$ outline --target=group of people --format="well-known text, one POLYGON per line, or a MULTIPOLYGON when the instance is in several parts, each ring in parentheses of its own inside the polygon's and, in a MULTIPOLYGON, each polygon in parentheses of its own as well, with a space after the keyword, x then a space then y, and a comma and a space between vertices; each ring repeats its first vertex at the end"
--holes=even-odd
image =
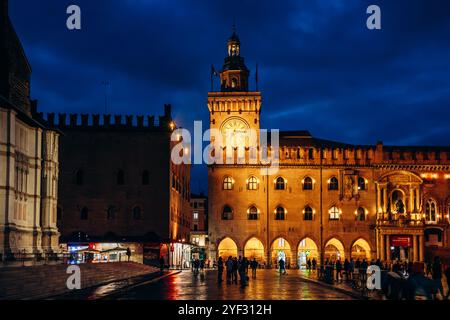
POLYGON ((255 279, 256 277, 256 271, 259 265, 254 257, 253 260, 249 260, 245 257, 238 256, 240 258, 229 256, 225 262, 220 256, 217 263, 218 275, 218 281, 220 284, 223 280, 223 273, 226 268, 226 278, 227 284, 238 284, 238 274, 241 286, 247 286, 249 281, 248 272, 250 268, 252 271, 252 278, 255 279))

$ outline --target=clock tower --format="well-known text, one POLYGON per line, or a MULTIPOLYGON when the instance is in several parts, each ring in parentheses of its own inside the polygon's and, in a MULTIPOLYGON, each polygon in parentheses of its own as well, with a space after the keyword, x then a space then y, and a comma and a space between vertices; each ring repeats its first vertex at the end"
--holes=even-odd
MULTIPOLYGON (((240 41, 235 29, 227 42, 227 51, 228 55, 225 57, 223 66, 220 72, 220 92, 208 92, 208 106, 210 114, 210 128, 219 130, 222 135, 222 149, 226 144, 226 132, 232 132, 234 137, 232 143, 233 147, 244 146, 248 147, 249 140, 244 141, 240 141, 242 135, 238 134, 250 129, 256 133, 256 138, 257 148, 259 145, 259 140, 261 97, 261 93, 256 91, 249 91, 249 76, 250 72, 244 62, 244 58, 240 54, 240 41)), ((217 141, 214 131, 211 132, 211 141, 217 141)))

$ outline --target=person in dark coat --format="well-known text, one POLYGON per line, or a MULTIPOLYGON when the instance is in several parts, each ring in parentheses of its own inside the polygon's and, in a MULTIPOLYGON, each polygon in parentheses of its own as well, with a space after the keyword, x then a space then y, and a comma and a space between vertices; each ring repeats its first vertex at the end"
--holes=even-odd
POLYGON ((342 270, 342 264, 339 258, 336 262, 336 282, 340 282, 342 278, 342 274, 341 276, 342 270))
POLYGON ((446 298, 448 301, 450 294, 450 265, 447 265, 446 270, 445 268, 445 273, 447 284, 447 293, 446 298))
POLYGON ((346 258, 344 262, 344 272, 346 277, 346 281, 349 281, 350 267, 350 263, 348 259, 346 258))
POLYGON ((432 267, 432 277, 435 282, 435 285, 438 291, 439 292, 440 292, 443 298, 445 297, 442 283, 442 265, 439 256, 434 257, 434 261, 432 267))
POLYGON ((252 271, 252 278, 256 279, 256 272, 258 267, 258 263, 254 257, 250 264, 252 271))
POLYGON ((223 276, 224 264, 222 258, 223 257, 219 257, 217 265, 218 267, 218 281, 220 284, 223 280, 223 276))
POLYGON ((285 262, 282 257, 281 259, 280 257, 279 264, 279 270, 280 274, 286 274, 285 262))

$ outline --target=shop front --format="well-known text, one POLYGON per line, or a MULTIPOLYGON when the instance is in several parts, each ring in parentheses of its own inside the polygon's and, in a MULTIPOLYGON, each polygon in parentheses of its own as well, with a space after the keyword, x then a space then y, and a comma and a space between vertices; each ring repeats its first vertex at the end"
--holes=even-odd
POLYGON ((412 260, 412 247, 413 245, 412 236, 406 235, 393 235, 392 237, 391 235, 390 250, 390 256, 391 260, 397 260, 401 261, 412 260))
POLYGON ((67 243, 67 250, 70 256, 69 263, 79 264, 77 263, 96 263, 119 262, 129 261, 143 263, 143 259, 142 244, 136 243, 102 243, 100 242, 96 243, 93 242, 89 243, 67 243), (128 258, 127 252, 131 255, 128 258))

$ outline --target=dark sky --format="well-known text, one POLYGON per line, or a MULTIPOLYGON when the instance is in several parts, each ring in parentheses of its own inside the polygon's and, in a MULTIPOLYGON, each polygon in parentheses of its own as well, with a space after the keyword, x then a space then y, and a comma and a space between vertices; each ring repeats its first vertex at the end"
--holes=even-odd
MULTIPOLYGON (((230 34, 234 18, 241 41, 241 52, 252 72, 252 88, 255 65, 259 64, 259 87, 263 95, 262 127, 286 130, 305 129, 317 137, 357 144, 372 144, 381 139, 385 144, 406 145, 450 145, 450 0, 294 0, 290 1, 142 0, 12 0, 10 4, 10 14, 33 68, 32 96, 39 100, 40 111, 75 113, 104 113, 103 81, 108 80, 111 84, 108 94, 110 113, 127 114, 161 114, 165 103, 172 103, 177 124, 192 129, 194 120, 202 120, 208 125, 207 92, 210 87, 209 73, 211 63, 220 68, 226 53, 226 41, 230 34), (71 4, 80 5, 82 12, 82 31, 69 31, 66 27, 66 8, 71 4), (369 31, 366 27, 366 8, 371 4, 380 5, 382 12, 382 31, 369 31)), ((194 168, 193 191, 205 190, 205 167, 194 168)))

